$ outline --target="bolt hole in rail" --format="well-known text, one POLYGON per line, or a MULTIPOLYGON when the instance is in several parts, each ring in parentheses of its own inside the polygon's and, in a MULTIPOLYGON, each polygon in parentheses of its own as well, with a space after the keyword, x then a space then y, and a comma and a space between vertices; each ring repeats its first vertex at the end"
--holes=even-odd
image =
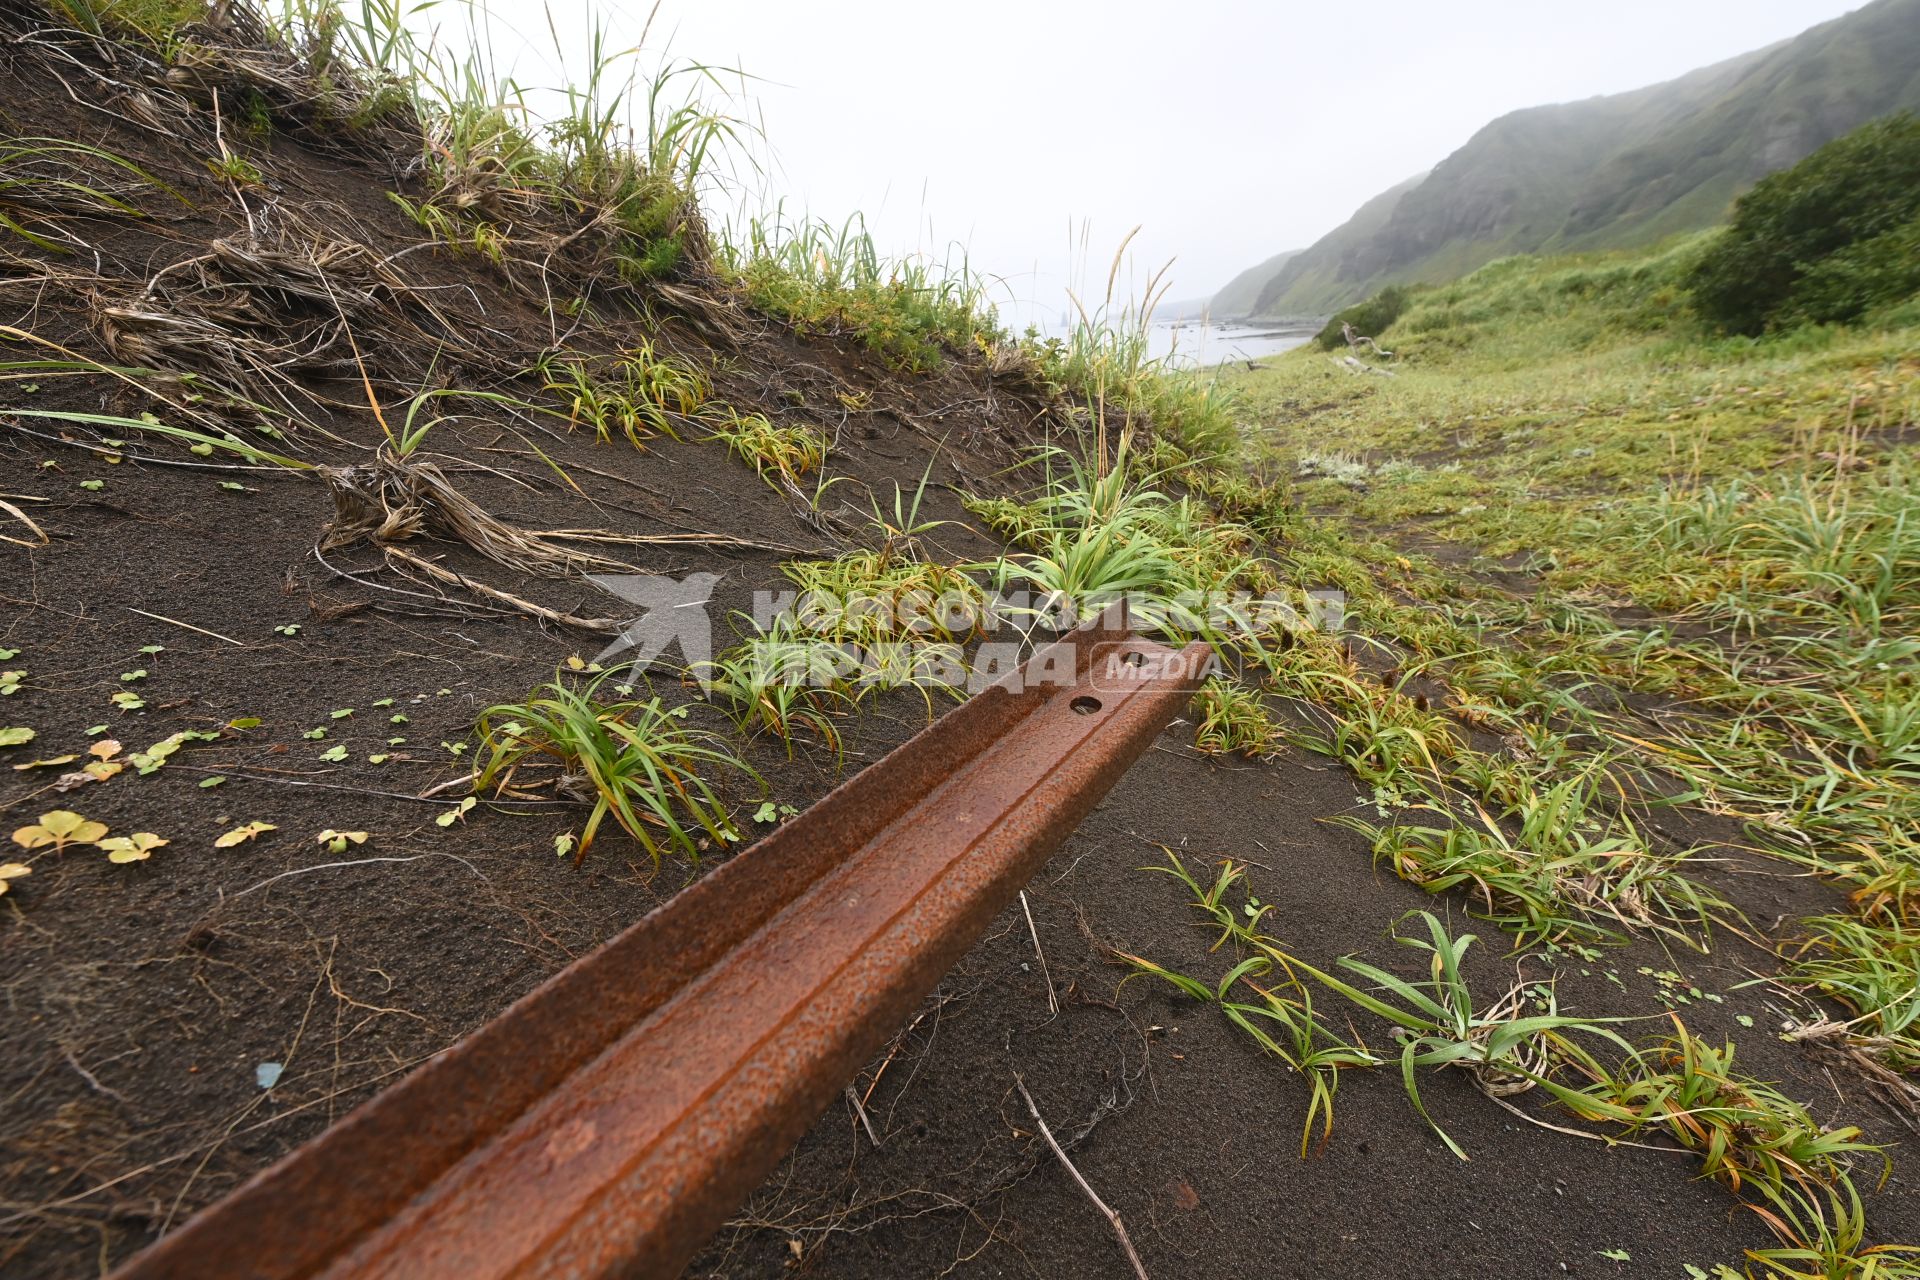
POLYGON ((1208 652, 1198 641, 1181 653, 1097 624, 1065 636, 761 841, 517 1002, 491 1022, 128 1262, 118 1280, 560 1277, 673 1277, 763 1179, 1186 703, 1208 652))

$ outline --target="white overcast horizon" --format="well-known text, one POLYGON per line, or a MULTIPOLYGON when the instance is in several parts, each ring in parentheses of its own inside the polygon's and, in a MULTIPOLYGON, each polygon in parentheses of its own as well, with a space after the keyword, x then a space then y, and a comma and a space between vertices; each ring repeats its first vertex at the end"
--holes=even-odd
MULTIPOLYGON (((1364 5, 1198 0, 1177 7, 1143 0, 979 0, 967 5, 845 0, 653 0, 488 0, 496 65, 529 86, 554 85, 583 71, 586 36, 597 14, 615 48, 633 46, 653 23, 636 65, 649 72, 663 56, 741 70, 730 108, 761 128, 760 175, 744 165, 732 192, 708 195, 709 213, 724 222, 731 209, 783 197, 785 212, 838 222, 859 211, 885 254, 965 255, 973 269, 1003 282, 1002 313, 1017 326, 1065 312, 1070 287, 1090 306, 1100 301, 1115 248, 1137 226, 1116 295, 1136 299, 1151 273, 1170 262, 1168 300, 1204 300, 1240 271, 1284 250, 1303 248, 1343 222, 1366 199, 1438 163, 1494 118, 1516 109, 1638 89, 1776 42, 1859 7, 1862 0, 1617 0, 1605 5, 1380 2, 1364 5), (556 30, 570 65, 555 57, 556 30)), ((446 19, 429 7, 415 25, 446 19)))

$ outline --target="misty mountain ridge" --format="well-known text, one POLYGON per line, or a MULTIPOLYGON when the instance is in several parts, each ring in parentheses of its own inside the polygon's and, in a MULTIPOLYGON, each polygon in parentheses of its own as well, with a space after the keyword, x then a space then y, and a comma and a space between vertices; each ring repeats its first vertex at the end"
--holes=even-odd
POLYGON ((1281 255, 1243 273, 1211 300, 1218 316, 1326 313, 1362 299, 1389 283, 1431 283, 1457 278, 1497 258, 1517 253, 1574 252, 1633 247, 1722 222, 1733 199, 1756 181, 1871 119, 1904 109, 1920 110, 1920 0, 1878 0, 1784 41, 1640 90, 1512 112, 1493 121, 1428 173, 1408 180, 1365 203, 1348 221, 1303 251, 1281 255))

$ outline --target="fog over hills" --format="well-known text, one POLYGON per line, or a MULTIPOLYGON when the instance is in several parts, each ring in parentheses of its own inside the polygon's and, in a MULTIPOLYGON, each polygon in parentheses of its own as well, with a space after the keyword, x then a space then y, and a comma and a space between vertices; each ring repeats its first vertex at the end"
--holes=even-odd
POLYGON ((1361 299, 1387 283, 1446 281, 1508 254, 1625 248, 1717 223, 1745 187, 1868 120, 1902 109, 1920 109, 1920 0, 1876 0, 1860 9, 1779 43, 1638 91, 1512 112, 1491 122, 1433 169, 1377 196, 1336 229, 1302 252, 1282 254, 1243 273, 1211 300, 1216 316, 1320 314, 1361 299))

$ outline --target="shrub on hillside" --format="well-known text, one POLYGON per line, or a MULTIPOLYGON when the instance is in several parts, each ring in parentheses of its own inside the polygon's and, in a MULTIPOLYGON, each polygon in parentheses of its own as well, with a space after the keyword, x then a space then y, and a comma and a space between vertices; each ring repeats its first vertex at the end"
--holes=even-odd
POLYGON ((1782 324, 1836 322, 1849 321, 1872 309, 1905 300, 1920 291, 1920 215, 1896 228, 1855 243, 1808 267, 1779 318, 1782 324))
POLYGON ((1347 308, 1333 315, 1315 339, 1323 349, 1330 350, 1345 346, 1342 324, 1351 324, 1356 334, 1371 337, 1376 336, 1392 324, 1405 311, 1412 293, 1404 286, 1392 285, 1362 302, 1347 308))
POLYGON ((1731 224, 1694 267, 1688 279, 1697 310, 1706 320, 1728 331, 1751 335, 1797 323, 1849 322, 1875 306, 1899 301, 1920 286, 1920 119, 1904 112, 1868 124, 1816 150, 1797 165, 1764 178, 1736 202, 1731 224))

